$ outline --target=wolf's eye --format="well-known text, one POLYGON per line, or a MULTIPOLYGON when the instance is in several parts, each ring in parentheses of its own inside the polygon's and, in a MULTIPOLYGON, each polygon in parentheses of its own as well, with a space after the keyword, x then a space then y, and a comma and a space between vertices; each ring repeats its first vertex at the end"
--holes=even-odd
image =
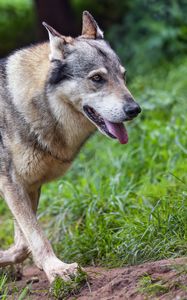
POLYGON ((101 75, 97 74, 91 77, 91 79, 92 81, 100 83, 101 82, 103 82, 103 77, 101 75))

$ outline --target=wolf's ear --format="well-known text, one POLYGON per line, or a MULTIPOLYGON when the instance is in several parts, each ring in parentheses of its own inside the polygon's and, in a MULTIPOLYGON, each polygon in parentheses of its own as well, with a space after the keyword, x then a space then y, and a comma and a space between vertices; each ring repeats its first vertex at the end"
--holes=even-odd
POLYGON ((45 22, 42 22, 43 26, 47 29, 49 35, 50 49, 51 53, 50 51, 49 59, 52 61, 53 60, 62 60, 64 57, 64 46, 69 42, 71 38, 63 36, 59 33, 53 28, 45 22))
POLYGON ((102 30, 99 27, 97 23, 93 17, 88 11, 84 11, 83 13, 82 30, 82 36, 86 38, 95 39, 103 39, 104 37, 102 30))

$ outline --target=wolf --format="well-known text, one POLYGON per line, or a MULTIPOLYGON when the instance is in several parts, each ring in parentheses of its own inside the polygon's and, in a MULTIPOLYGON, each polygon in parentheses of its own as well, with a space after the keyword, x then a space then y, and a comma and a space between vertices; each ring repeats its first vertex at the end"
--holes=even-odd
POLYGON ((140 106, 136 103, 126 85, 125 80, 125 70, 116 54, 105 40, 102 31, 93 17, 89 12, 83 11, 82 34, 75 38, 63 36, 45 22, 43 24, 49 33, 49 41, 44 43, 31 46, 17 51, 0 61, 0 195, 6 202, 14 218, 14 243, 8 250, 0 251, 0 267, 23 262, 31 252, 36 266, 45 272, 50 284, 58 275, 66 280, 77 273, 77 263, 66 264, 57 258, 49 242, 43 233, 36 216, 42 184, 64 175, 69 168, 80 149, 85 142, 97 129, 109 138, 116 139, 122 144, 126 144, 128 140, 128 135, 123 122, 131 120, 141 112, 140 106))

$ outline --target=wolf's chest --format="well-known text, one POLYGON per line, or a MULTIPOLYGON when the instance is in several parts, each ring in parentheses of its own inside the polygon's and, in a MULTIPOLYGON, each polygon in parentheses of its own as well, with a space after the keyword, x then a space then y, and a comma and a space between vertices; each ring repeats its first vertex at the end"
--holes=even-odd
POLYGON ((21 146, 21 147, 17 146, 14 150, 13 157, 14 164, 19 175, 28 185, 40 185, 48 181, 50 181, 64 174, 70 166, 70 162, 63 161, 53 157, 49 154, 44 153, 43 151, 39 151, 33 148, 28 148, 21 146))

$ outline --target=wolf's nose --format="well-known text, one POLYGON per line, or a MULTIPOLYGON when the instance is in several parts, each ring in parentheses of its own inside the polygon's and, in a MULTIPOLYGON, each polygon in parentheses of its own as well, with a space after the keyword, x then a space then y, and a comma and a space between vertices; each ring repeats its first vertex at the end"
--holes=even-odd
POLYGON ((133 118, 137 116, 141 111, 141 110, 140 106, 136 103, 132 105, 125 105, 124 107, 124 111, 129 118, 133 118))

